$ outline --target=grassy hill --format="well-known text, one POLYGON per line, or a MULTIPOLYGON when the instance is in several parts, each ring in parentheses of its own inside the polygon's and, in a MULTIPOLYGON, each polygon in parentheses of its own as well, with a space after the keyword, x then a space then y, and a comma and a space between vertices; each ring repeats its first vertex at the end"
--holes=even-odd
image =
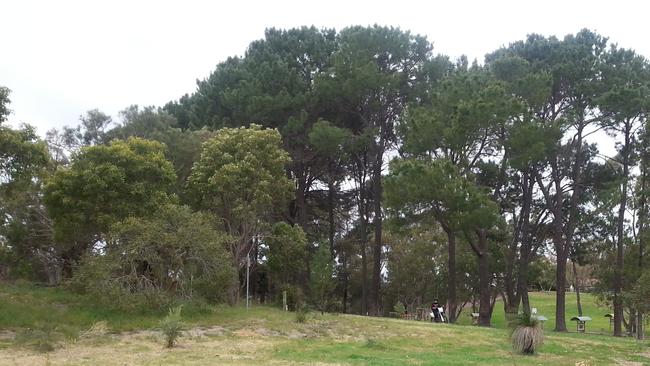
MULTIPOLYGON (((495 327, 490 329, 467 326, 438 324, 382 318, 373 318, 350 315, 310 314, 306 323, 297 323, 294 314, 267 307, 254 307, 249 310, 239 307, 184 307, 184 317, 191 327, 175 349, 165 349, 159 334, 154 330, 162 314, 148 313, 128 314, 112 311, 93 305, 92 300, 57 289, 1 285, 0 293, 0 365, 158 365, 162 364, 191 365, 213 364, 228 365, 399 365, 403 364, 424 365, 650 365, 650 343, 603 335, 547 332, 545 344, 538 355, 526 357, 512 354, 502 312, 498 304, 495 310, 495 327), (106 321, 107 329, 97 326, 99 321, 106 321), (51 351, 44 354, 37 349, 51 351)), ((585 314, 594 317, 594 325, 588 325, 588 330, 608 330, 607 319, 601 317, 607 310, 597 308, 592 297, 585 296, 585 314)), ((532 302, 544 316, 553 317, 554 297, 552 293, 532 294, 532 302)), ((546 328, 553 328, 551 318, 546 328)), ((569 309, 574 305, 569 297, 569 309)), ((468 316, 462 322, 469 322, 468 316)))

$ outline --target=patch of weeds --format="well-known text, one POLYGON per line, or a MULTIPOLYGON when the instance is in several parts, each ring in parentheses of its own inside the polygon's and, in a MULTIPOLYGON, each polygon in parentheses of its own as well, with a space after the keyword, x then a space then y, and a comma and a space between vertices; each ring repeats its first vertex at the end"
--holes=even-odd
POLYGON ((81 333, 79 336, 80 339, 84 339, 100 337, 105 336, 109 331, 108 323, 105 321, 99 321, 94 323, 91 327, 81 333))
POLYGON ((298 309, 297 309, 295 313, 295 318, 296 322, 301 323, 306 323, 307 321, 308 315, 308 311, 306 308, 302 307, 298 309))
POLYGON ((84 331, 79 334, 79 341, 90 342, 94 344, 98 344, 103 343, 109 340, 109 327, 107 321, 100 321, 93 323, 93 325, 84 331))
POLYGON ((16 333, 14 341, 18 345, 30 348, 43 353, 54 351, 61 343, 64 338, 61 333, 56 332, 50 329, 25 329, 16 333))
POLYGON ((23 329, 17 332, 14 336, 14 344, 30 348, 40 352, 50 352, 62 346, 65 341, 70 341, 75 342, 79 336, 77 329, 71 326, 60 324, 56 325, 51 323, 40 323, 32 327, 23 329))
POLYGON ((367 339, 364 345, 364 347, 377 350, 385 350, 389 347, 374 339, 371 338, 367 339))

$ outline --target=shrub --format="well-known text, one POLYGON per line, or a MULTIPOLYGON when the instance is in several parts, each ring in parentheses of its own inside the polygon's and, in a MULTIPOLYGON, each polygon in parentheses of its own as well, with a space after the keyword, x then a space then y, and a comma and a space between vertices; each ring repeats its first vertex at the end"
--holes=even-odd
POLYGON ((394 310, 398 315, 405 314, 403 313, 407 310, 406 309, 403 303, 399 301, 394 305, 393 311, 394 310))
POLYGON ((70 327, 60 326, 54 326, 50 323, 43 324, 38 324, 33 328, 24 329, 17 332, 14 338, 14 342, 19 345, 31 348, 39 352, 50 352, 61 346, 64 341, 77 338, 78 335, 76 331, 70 327))
POLYGON ((336 287, 336 282, 334 276, 334 264, 329 250, 326 245, 321 244, 317 249, 311 263, 310 288, 312 302, 317 309, 321 312, 321 314, 328 310, 332 298, 332 294, 336 287))
POLYGON ((165 309, 178 302, 200 297, 214 303, 225 300, 228 289, 237 284, 230 253, 226 250, 227 236, 212 229, 214 218, 206 214, 192 212, 188 207, 170 205, 162 208, 148 219, 131 218, 114 225, 104 253, 84 257, 69 285, 78 292, 87 293, 107 305, 130 311, 141 309, 165 309))
POLYGON ((182 334, 185 328, 185 324, 182 322, 181 315, 182 306, 179 306, 169 309, 167 316, 160 321, 159 328, 163 334, 165 338, 166 347, 171 348, 176 344, 178 339, 182 334))
POLYGON ((296 311, 304 306, 305 301, 305 297, 303 292, 301 288, 297 286, 287 285, 280 286, 278 293, 278 296, 276 297, 278 306, 282 306, 282 292, 286 291, 287 298, 287 302, 288 310, 292 311, 296 311))
POLYGON ((296 310, 295 315, 296 322, 301 323, 306 323, 307 321, 308 311, 306 307, 300 307, 300 308, 296 310))
POLYGON ((544 336, 539 321, 528 313, 524 313, 519 315, 517 320, 517 324, 512 333, 511 338, 514 350, 519 353, 524 354, 534 354, 538 347, 542 345, 544 336))

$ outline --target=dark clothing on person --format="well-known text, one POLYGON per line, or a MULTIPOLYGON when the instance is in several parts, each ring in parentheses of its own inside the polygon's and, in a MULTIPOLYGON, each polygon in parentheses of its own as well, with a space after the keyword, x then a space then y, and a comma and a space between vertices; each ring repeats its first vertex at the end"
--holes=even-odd
POLYGON ((431 311, 432 315, 431 320, 432 322, 436 322, 438 323, 443 321, 442 318, 438 303, 436 302, 434 302, 431 307, 431 311))

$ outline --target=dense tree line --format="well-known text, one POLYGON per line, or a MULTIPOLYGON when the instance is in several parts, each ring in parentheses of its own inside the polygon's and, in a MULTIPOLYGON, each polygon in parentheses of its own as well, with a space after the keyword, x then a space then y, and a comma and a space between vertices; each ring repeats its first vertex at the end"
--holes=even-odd
MULTIPOLYGON (((162 304, 173 299, 199 297, 212 301, 238 302, 245 282, 244 274, 250 260, 252 297, 262 302, 279 302, 285 292, 293 309, 309 303, 319 309, 384 316, 398 302, 415 309, 437 298, 446 304, 449 318, 453 323, 468 305, 478 312, 480 325, 489 326, 498 298, 511 319, 520 311, 531 312, 527 293, 532 286, 557 291, 555 331, 566 331, 565 293, 570 282, 579 292, 585 280, 614 308, 616 336, 642 325, 645 254, 648 225, 647 190, 648 141, 646 124, 649 106, 650 69, 647 59, 586 29, 562 39, 533 35, 487 54, 483 63, 435 55, 428 39, 394 27, 348 27, 342 30, 307 28, 266 31, 264 39, 252 42, 243 56, 229 58, 197 84, 197 90, 159 108, 132 106, 121 112, 119 123, 97 110, 88 111, 77 126, 50 131, 42 141, 29 126, 14 129, 0 125, 2 217, 0 224, 0 267, 3 278, 25 277, 121 297, 136 294, 144 301, 162 304), (616 156, 604 156, 593 137, 615 142, 616 156)), ((9 90, 0 91, 0 124, 9 114, 9 90)))

